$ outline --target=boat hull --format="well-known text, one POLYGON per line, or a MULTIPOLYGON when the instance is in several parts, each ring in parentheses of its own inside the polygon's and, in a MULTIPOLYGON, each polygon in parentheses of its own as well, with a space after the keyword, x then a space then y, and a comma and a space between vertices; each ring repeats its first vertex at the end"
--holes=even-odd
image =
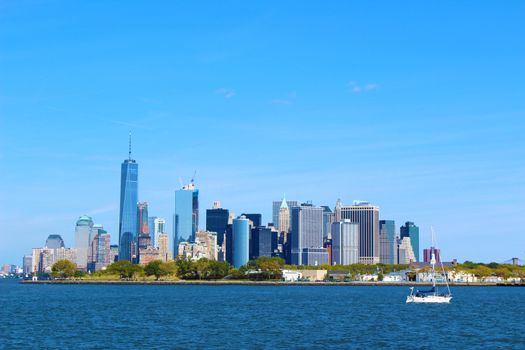
POLYGON ((433 295, 421 297, 417 296, 412 295, 408 296, 407 297, 406 303, 449 303, 452 298, 451 296, 443 296, 433 295))

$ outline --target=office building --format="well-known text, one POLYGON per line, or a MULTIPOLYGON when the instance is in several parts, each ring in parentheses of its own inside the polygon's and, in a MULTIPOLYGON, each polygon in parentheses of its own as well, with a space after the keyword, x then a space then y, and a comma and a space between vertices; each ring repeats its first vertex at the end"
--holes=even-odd
POLYGON ((247 219, 251 221, 251 226, 253 227, 257 227, 262 226, 262 214, 257 214, 253 213, 255 214, 241 214, 241 215, 246 217, 247 219))
POLYGON ((220 202, 216 201, 213 208, 206 210, 206 230, 212 232, 217 232, 217 239, 219 247, 223 245, 225 235, 230 213, 228 209, 224 209, 220 207, 220 202))
POLYGON ((280 233, 283 233, 283 237, 284 243, 286 243, 288 234, 289 234, 290 228, 290 222, 291 218, 290 209, 284 197, 279 208, 278 221, 274 223, 274 226, 278 226, 277 227, 280 233))
POLYGON ((395 232, 395 224, 394 220, 379 220, 380 250, 380 263, 385 264, 397 264, 397 240, 395 232))
POLYGON ((441 263, 440 250, 440 249, 433 247, 429 247, 431 248, 425 249, 423 250, 424 260, 425 263, 430 263, 431 261, 432 255, 434 255, 435 264, 436 263, 441 263))
POLYGON ((348 218, 351 222, 359 224, 359 245, 359 263, 366 264, 375 264, 379 263, 380 257, 379 226, 379 207, 373 205, 368 202, 356 201, 351 205, 344 205, 339 201, 337 201, 335 212, 335 220, 340 221, 348 218))
POLYGON ((61 236, 61 235, 55 234, 53 234, 49 235, 44 246, 50 249, 56 249, 65 247, 64 242, 61 236))
POLYGON ((151 241, 151 245, 156 248, 158 248, 158 238, 160 234, 165 233, 166 233, 166 220, 155 216, 151 217, 151 215, 148 219, 148 225, 151 241))
POLYGON ((326 255, 325 263, 328 263, 328 255, 326 251, 323 247, 323 213, 324 209, 310 204, 303 204, 299 206, 292 207, 291 235, 291 263, 297 265, 305 265, 321 261, 319 249, 323 250, 326 255), (304 253, 309 257, 308 261, 303 261, 304 253))
POLYGON ((322 247, 320 248, 304 248, 302 251, 302 257, 301 259, 302 265, 306 265, 315 266, 325 265, 329 263, 328 256, 329 256, 326 248, 322 247))
POLYGON ((130 137, 128 158, 123 162, 121 166, 120 210, 119 217, 119 260, 124 260, 133 261, 136 255, 137 221, 138 186, 138 164, 131 157, 131 135, 130 137))
POLYGON ((410 237, 406 236, 405 236, 398 241, 398 260, 399 264, 409 264, 415 262, 416 262, 416 257, 412 246, 411 239, 410 237))
POLYGON ((112 263, 110 243, 111 239, 107 231, 103 229, 102 225, 95 225, 93 230, 95 233, 91 244, 88 265, 88 271, 92 272, 100 270, 106 267, 112 263))
MULTIPOLYGON (((299 206, 300 203, 297 201, 290 201, 286 200, 283 196, 283 200, 279 201, 273 201, 272 206, 272 222, 274 226, 278 227, 279 221, 279 212, 282 205, 282 201, 285 201, 288 208, 289 209, 290 217, 289 221, 291 226, 291 210, 294 206, 295 207, 299 206)), ((291 227, 289 228, 291 231, 291 227)))
POLYGON ((335 218, 335 215, 330 208, 330 207, 326 206, 322 206, 323 210, 324 208, 323 215, 323 238, 328 239, 326 238, 331 238, 331 228, 335 218))
POLYGON ((343 219, 345 220, 332 223, 331 233, 332 237, 332 265, 344 265, 357 264, 359 261, 359 223, 353 223, 348 219, 343 219))
POLYGON ((160 233, 157 240, 158 244, 158 251, 159 259, 165 262, 172 260, 172 256, 171 251, 169 247, 169 243, 168 234, 162 233, 160 233))
POLYGON ((251 231, 250 260, 256 259, 259 257, 264 256, 271 257, 277 248, 277 232, 272 230, 272 228, 261 226, 257 227, 253 227, 251 231))
POLYGON ((91 241, 93 237, 93 222, 92 218, 86 215, 81 215, 76 223, 75 232, 76 265, 78 269, 82 271, 86 271, 87 269, 89 250, 91 245, 91 241))
POLYGON ((411 242, 416 261, 420 261, 419 258, 419 227, 417 226, 412 222, 407 221, 404 225, 400 227, 400 238, 409 237, 411 242))
POLYGON ((249 220, 245 216, 241 216, 233 220, 232 231, 232 253, 233 267, 238 268, 248 263, 249 259, 249 238, 250 234, 249 227, 249 220))
MULTIPOLYGON (((196 232, 198 228, 198 189, 196 189, 194 183, 192 182, 189 184, 185 185, 180 189, 175 191, 175 203, 174 226, 173 239, 174 245, 174 249, 176 251, 180 242, 189 242, 194 241, 196 232)), ((179 252, 174 251, 174 255, 179 252)))

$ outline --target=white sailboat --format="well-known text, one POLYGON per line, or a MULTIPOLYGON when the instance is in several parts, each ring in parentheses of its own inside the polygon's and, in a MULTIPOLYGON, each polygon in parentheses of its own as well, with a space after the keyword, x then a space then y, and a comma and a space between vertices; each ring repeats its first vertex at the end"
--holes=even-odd
MULTIPOLYGON (((438 287, 436 286, 435 269, 436 260, 435 258, 434 249, 431 249, 431 269, 432 288, 428 290, 422 290, 416 289, 414 292, 414 287, 409 288, 411 289, 410 295, 407 296, 406 303, 450 303, 452 296, 449 286, 448 282, 448 278, 445 278, 446 287, 446 291, 440 292, 438 287)), ((432 247, 435 247, 434 240, 434 233, 431 227, 432 237, 432 247)), ((444 277, 446 276, 442 262, 440 260, 441 269, 444 277)))

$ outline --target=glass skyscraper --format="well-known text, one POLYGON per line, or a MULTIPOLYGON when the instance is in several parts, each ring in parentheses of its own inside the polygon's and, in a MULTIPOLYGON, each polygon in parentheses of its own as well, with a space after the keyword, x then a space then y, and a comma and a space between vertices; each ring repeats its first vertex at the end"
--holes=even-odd
POLYGON ((138 165, 135 160, 131 159, 131 144, 130 142, 129 158, 124 161, 121 166, 121 179, 120 202, 119 235, 119 260, 125 260, 132 261, 135 254, 135 250, 137 234, 137 214, 138 192, 138 165))
POLYGON ((233 246, 232 248, 233 267, 238 268, 248 263, 249 259, 249 238, 250 234, 249 229, 249 220, 245 216, 241 216, 233 220, 232 240, 233 246))
POLYGON ((395 230, 395 224, 394 220, 379 220, 380 254, 380 263, 387 264, 397 264, 397 242, 395 230))
POLYGON ((222 246, 224 241, 224 236, 228 225, 229 215, 229 210, 221 208, 215 208, 211 209, 206 209, 206 230, 212 232, 217 232, 217 242, 218 246, 222 246))
POLYGON ((175 191, 175 199, 174 230, 173 249, 174 253, 174 257, 178 255, 178 243, 186 241, 194 241, 196 232, 198 228, 198 189, 196 189, 193 183, 183 186, 183 188, 175 191))

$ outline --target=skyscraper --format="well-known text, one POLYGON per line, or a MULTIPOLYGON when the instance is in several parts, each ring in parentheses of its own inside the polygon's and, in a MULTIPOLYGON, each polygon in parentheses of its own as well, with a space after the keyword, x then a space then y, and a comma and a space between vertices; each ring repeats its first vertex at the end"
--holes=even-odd
POLYGON ((380 242, 380 263, 387 264, 397 264, 397 243, 395 231, 395 224, 394 220, 380 220, 379 222, 380 230, 379 228, 380 242))
MULTIPOLYGON (((283 201, 285 201, 287 205, 290 212, 290 226, 291 224, 291 211, 293 207, 299 206, 300 203, 297 201, 292 201, 286 200, 283 196, 283 200, 281 201, 273 201, 272 206, 272 218, 274 226, 278 227, 279 221, 279 211, 282 205, 282 202, 283 201)), ((290 229, 291 231, 291 226, 290 229)))
POLYGON ((252 226, 255 227, 261 226, 262 224, 262 214, 254 213, 250 214, 246 214, 244 213, 240 215, 247 217, 246 218, 252 222, 252 226))
POLYGON ((272 257, 273 249, 277 247, 277 242, 276 238, 278 233, 274 231, 268 227, 259 226, 252 228, 251 233, 251 239, 250 260, 258 259, 256 258, 263 256, 272 257), (275 245, 275 247, 272 246, 275 245))
POLYGON ((344 265, 357 264, 359 261, 359 224, 353 223, 347 219, 343 219, 345 220, 332 223, 331 233, 332 235, 332 265, 344 265))
POLYGON ((411 238, 409 236, 405 236, 405 237, 399 239, 398 244, 398 260, 399 264, 409 264, 416 261, 416 257, 414 253, 413 247, 411 242, 411 238))
POLYGON ((417 226, 412 222, 407 221, 404 225, 400 227, 400 237, 401 239, 405 237, 410 237, 410 240, 416 260, 418 263, 420 261, 419 258, 420 257, 419 252, 419 227, 417 226))
POLYGON ((158 248, 158 238, 160 234, 165 233, 166 220, 165 219, 154 216, 150 216, 148 219, 148 225, 151 241, 151 245, 154 247, 158 248))
POLYGON ((288 234, 290 230, 290 218, 291 220, 290 210, 287 203, 284 198, 282 199, 281 205, 279 209, 278 220, 273 226, 277 225, 279 232, 284 234, 283 239, 284 237, 284 243, 286 243, 288 234))
POLYGON ((292 207, 291 236, 291 260, 292 264, 301 265, 319 265, 328 263, 328 254, 326 250, 323 246, 323 208, 314 206, 310 204, 303 204, 299 206, 292 207))
POLYGON ((155 220, 158 218, 155 216, 148 216, 148 227, 150 235, 151 240, 151 244, 153 247, 157 247, 157 242, 155 232, 155 220))
POLYGON ((359 228, 360 236, 359 240, 360 244, 359 255, 360 263, 367 264, 374 264, 379 263, 380 248, 379 235, 379 207, 373 205, 368 202, 354 201, 353 205, 342 205, 340 201, 336 201, 335 220, 340 221, 344 219, 349 219, 353 222, 359 224, 359 228))
POLYGON ((178 255, 178 243, 185 241, 194 241, 196 232, 198 228, 198 221, 199 217, 198 210, 198 189, 196 189, 194 183, 190 181, 190 184, 185 185, 180 189, 175 191, 175 203, 174 226, 174 256, 178 255))
POLYGON ((76 260, 77 268, 86 272, 87 268, 89 250, 93 236, 92 230, 94 225, 92 218, 86 215, 81 215, 76 223, 75 232, 75 238, 76 260))
POLYGON ((136 245, 137 231, 137 211, 136 207, 138 202, 138 164, 131 157, 131 137, 130 135, 129 150, 129 157, 121 164, 121 178, 120 201, 119 236, 119 260, 125 260, 132 261, 136 245))
POLYGON ((232 231, 232 249, 233 267, 238 268, 248 263, 249 259, 249 238, 250 234, 249 229, 249 221, 245 216, 241 216, 233 220, 232 231))
POLYGON ((330 208, 331 207, 325 206, 321 206, 324 210, 323 215, 323 236, 325 239, 331 237, 331 230, 332 224, 334 221, 334 214, 330 208))
POLYGON ((49 235, 46 241, 45 247, 46 247, 50 249, 55 249, 62 248, 65 246, 62 238, 61 235, 56 234, 53 234, 49 235))
POLYGON ((94 237, 91 243, 90 250, 88 265, 88 271, 98 271, 112 263, 110 247, 110 236, 107 231, 103 229, 102 225, 94 225, 93 229, 94 233, 94 237))
POLYGON ((166 262, 172 259, 172 255, 170 252, 169 246, 168 235, 164 233, 160 233, 157 240, 158 244, 158 251, 160 260, 166 262))
POLYGON ((229 216, 229 210, 227 209, 220 208, 220 204, 217 202, 213 209, 206 209, 206 230, 210 232, 217 232, 217 243, 220 248, 223 245, 224 237, 227 228, 229 216))
POLYGON ((155 253, 151 251, 153 249, 151 239, 149 232, 148 221, 148 206, 147 202, 139 202, 137 205, 137 230, 138 234, 137 241, 137 258, 135 262, 140 263, 144 263, 145 260, 140 256, 146 254, 150 255, 155 253))

